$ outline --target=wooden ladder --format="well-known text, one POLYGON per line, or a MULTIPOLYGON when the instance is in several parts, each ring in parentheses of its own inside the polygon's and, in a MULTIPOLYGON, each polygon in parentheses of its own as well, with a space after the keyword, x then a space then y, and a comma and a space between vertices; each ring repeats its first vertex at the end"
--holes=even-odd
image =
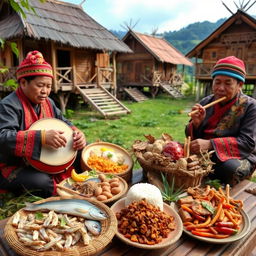
POLYGON ((115 97, 108 91, 104 88, 100 87, 90 88, 84 88, 77 86, 76 87, 77 89, 80 93, 84 100, 92 106, 95 110, 99 112, 105 117, 117 115, 119 115, 131 113, 131 111, 125 106, 115 97))
POLYGON ((179 92, 179 91, 169 84, 166 84, 160 83, 160 87, 166 92, 174 98, 181 98, 183 97, 182 93, 179 92))
POLYGON ((149 97, 147 97, 140 91, 136 88, 124 88, 124 90, 133 100, 137 102, 141 102, 149 99, 147 98, 149 97))

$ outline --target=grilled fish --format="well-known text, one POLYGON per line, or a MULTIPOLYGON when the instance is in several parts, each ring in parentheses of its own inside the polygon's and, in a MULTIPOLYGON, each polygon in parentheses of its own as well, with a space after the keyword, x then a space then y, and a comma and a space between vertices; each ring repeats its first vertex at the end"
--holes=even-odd
POLYGON ((24 210, 29 211, 50 211, 52 210, 59 213, 64 213, 69 214, 75 216, 81 217, 92 220, 105 220, 107 217, 106 213, 91 203, 85 200, 77 199, 64 199, 62 200, 50 201, 38 204, 26 203, 26 208, 25 206, 24 210))

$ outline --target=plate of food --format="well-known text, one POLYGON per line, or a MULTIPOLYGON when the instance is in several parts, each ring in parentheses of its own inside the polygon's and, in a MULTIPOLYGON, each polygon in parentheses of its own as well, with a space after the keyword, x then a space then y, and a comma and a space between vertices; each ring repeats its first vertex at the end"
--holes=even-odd
POLYGON ((96 171, 86 171, 78 175, 74 169, 71 172, 71 177, 64 180, 57 185, 57 194, 64 197, 76 195, 81 197, 94 199, 101 202, 106 203, 114 202, 120 198, 125 195, 128 189, 128 185, 126 181, 122 178, 116 175, 110 174, 97 173, 96 171))
POLYGON ((93 169, 106 174, 114 174, 121 177, 127 181, 131 179, 133 165, 133 161, 131 156, 125 149, 117 145, 111 143, 105 142, 96 142, 91 144, 90 144, 83 149, 81 157, 81 166, 84 171, 93 169))
POLYGON ((233 242, 242 239, 250 230, 251 225, 249 217, 242 208, 243 204, 242 200, 236 200, 231 197, 229 193, 229 185, 227 185, 225 189, 220 188, 217 190, 208 186, 204 187, 190 188, 187 189, 187 193, 177 202, 177 210, 183 222, 184 232, 188 235, 199 240, 211 243, 221 244, 233 242))
POLYGON ((71 199, 63 199, 59 197, 51 197, 32 204, 27 204, 25 208, 19 210, 9 219, 4 229, 4 236, 8 243, 19 255, 28 256, 53 256, 57 255, 68 256, 73 255, 86 256, 94 254, 103 249, 112 239, 115 234, 117 222, 114 214, 105 204, 92 200, 82 200, 75 197, 71 199))
POLYGON ((162 202, 161 194, 157 187, 151 184, 145 183, 140 183, 132 186, 128 192, 126 197, 120 199, 111 206, 112 211, 117 215, 118 227, 116 234, 117 237, 128 245, 136 247, 150 250, 163 248, 169 246, 177 241, 182 234, 182 222, 175 209, 167 204, 162 202))

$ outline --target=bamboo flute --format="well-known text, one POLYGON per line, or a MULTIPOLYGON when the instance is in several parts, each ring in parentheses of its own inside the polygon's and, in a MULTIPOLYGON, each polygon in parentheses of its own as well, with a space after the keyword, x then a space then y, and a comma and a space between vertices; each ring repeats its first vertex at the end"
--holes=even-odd
MULTIPOLYGON (((224 97, 218 99, 202 107, 205 109, 206 109, 222 101, 226 99, 225 95, 224 97)), ((188 112, 188 116, 192 116, 191 115, 198 112, 198 110, 195 110, 193 111, 189 113, 188 112)))

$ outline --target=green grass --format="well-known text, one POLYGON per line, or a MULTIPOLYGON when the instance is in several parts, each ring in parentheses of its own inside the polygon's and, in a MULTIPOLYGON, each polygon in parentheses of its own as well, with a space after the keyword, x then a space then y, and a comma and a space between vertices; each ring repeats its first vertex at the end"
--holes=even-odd
POLYGON ((162 95, 157 98, 139 103, 123 102, 132 112, 132 113, 113 120, 106 120, 100 116, 96 112, 86 111, 79 111, 75 112, 71 120, 76 126, 84 132, 89 142, 94 142, 98 140, 117 144, 129 150, 135 140, 145 140, 144 134, 150 134, 156 137, 160 137, 162 133, 168 133, 176 140, 183 142, 184 140, 184 128, 189 119, 187 115, 187 112, 193 104, 193 99, 188 99, 174 100, 167 96, 162 95))

